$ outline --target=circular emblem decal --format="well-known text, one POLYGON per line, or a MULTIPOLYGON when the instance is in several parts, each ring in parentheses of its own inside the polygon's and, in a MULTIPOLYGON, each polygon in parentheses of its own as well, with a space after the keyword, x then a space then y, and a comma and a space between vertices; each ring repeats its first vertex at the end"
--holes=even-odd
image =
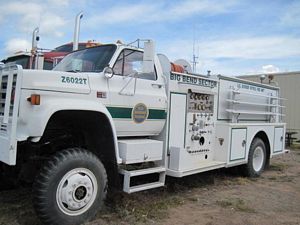
POLYGON ((132 117, 135 123, 141 123, 143 122, 147 119, 148 115, 148 110, 146 105, 142 103, 138 103, 137 106, 136 104, 132 111, 132 117))

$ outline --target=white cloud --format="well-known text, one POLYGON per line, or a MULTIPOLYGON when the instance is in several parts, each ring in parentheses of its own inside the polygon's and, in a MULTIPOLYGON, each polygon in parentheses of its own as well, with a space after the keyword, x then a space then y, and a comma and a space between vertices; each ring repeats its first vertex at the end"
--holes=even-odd
MULTIPOLYGON (((300 40, 296 38, 288 36, 273 36, 271 37, 236 38, 229 39, 211 40, 204 40, 197 43, 196 49, 199 49, 199 55, 197 50, 195 55, 199 56, 197 67, 197 72, 206 74, 207 70, 212 70, 212 73, 219 73, 227 75, 250 74, 259 73, 274 72, 281 71, 275 65, 265 65, 263 69, 250 64, 255 60, 255 62, 275 61, 279 59, 284 59, 290 57, 300 57, 300 40)), ((192 60, 192 54, 193 44, 192 40, 189 42, 185 40, 168 40, 167 42, 161 43, 157 43, 160 52, 165 54, 173 61, 179 58, 183 58, 191 62, 192 60)))
POLYGON ((1 7, 1 14, 7 15, 9 14, 18 15, 37 14, 41 13, 42 9, 42 6, 39 4, 33 2, 17 1, 13 2, 11 2, 6 4, 5 7, 1 7))
POLYGON ((231 1, 203 0, 187 0, 174 4, 175 3, 167 4, 162 2, 156 1, 152 1, 151 3, 147 3, 120 5, 111 8, 100 14, 95 15, 89 19, 89 24, 93 24, 97 23, 104 24, 113 24, 125 22, 140 23, 158 22, 169 21, 177 21, 200 13, 204 15, 209 15, 227 12, 236 2, 232 0, 231 1))
POLYGON ((187 1, 181 1, 180 3, 176 4, 166 11, 165 15, 170 16, 173 20, 175 17, 186 16, 190 16, 196 13, 202 13, 208 15, 213 14, 217 14, 227 12, 230 8, 232 6, 235 4, 235 1, 215 1, 201 0, 203 1, 195 0, 189 0, 187 1))
POLYGON ((5 50, 9 55, 12 54, 13 54, 19 51, 29 51, 31 48, 31 43, 28 41, 24 39, 16 38, 12 39, 9 40, 9 41, 5 43, 5 50))
POLYGON ((90 26, 94 26, 94 24, 114 24, 123 22, 134 21, 134 20, 137 22, 142 21, 145 19, 145 15, 152 15, 154 11, 155 7, 150 5, 149 6, 145 4, 138 4, 136 5, 130 5, 113 7, 100 14, 97 14, 86 20, 88 20, 87 24, 90 24, 90 26))
MULTIPOLYGON (((199 50, 199 58, 212 59, 223 58, 232 59, 236 58, 241 59, 274 59, 278 58, 287 57, 300 56, 300 39, 292 37, 286 36, 279 37, 276 36, 272 37, 264 37, 242 38, 229 39, 211 40, 205 40, 197 43, 199 50)), ((176 58, 183 54, 189 54, 191 59, 192 53, 192 40, 189 44, 186 40, 170 40, 166 43, 162 43, 163 50, 166 52, 171 52, 174 58, 176 58)))
POLYGON ((68 6, 69 4, 69 0, 48 0, 48 1, 50 5, 61 6, 68 6))
POLYGON ((232 58, 253 59, 257 59, 280 58, 285 57, 300 56, 300 40, 297 38, 286 36, 262 37, 244 38, 228 39, 209 41, 204 41, 199 43, 200 53, 210 58, 232 58))
POLYGON ((277 67, 273 65, 266 65, 262 66, 262 73, 275 73, 280 71, 281 70, 277 67))
MULTIPOLYGON (((58 37, 62 37, 63 33, 58 31, 66 24, 64 18, 56 14, 53 8, 52 13, 47 4, 47 2, 41 3, 30 1, 15 1, 9 3, 4 6, 6 7, 1 7, 0 12, 1 17, 2 15, 2 22, 5 21, 5 18, 11 18, 12 16, 17 20, 16 29, 24 33, 31 33, 35 27, 39 26, 42 33, 48 35, 58 37)), ((52 6, 56 6, 59 4, 64 5, 69 2, 66 0, 49 0, 53 2, 52 6)), ((9 20, 5 22, 10 22, 9 20)))
POLYGON ((41 20, 40 26, 41 34, 51 35, 52 34, 57 37, 59 37, 63 36, 63 33, 59 31, 66 23, 66 21, 61 17, 51 13, 46 13, 41 20))

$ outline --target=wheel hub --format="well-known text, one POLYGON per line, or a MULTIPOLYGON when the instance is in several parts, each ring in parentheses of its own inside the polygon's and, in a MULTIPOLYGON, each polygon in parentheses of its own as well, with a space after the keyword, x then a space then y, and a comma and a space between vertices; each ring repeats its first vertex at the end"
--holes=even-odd
POLYGON ((78 187, 75 191, 75 198, 80 201, 81 200, 85 197, 87 193, 87 189, 83 186, 78 187))
POLYGON ((263 149, 259 146, 255 148, 253 155, 253 167, 256 172, 258 172, 262 169, 264 161, 264 153, 263 149))
POLYGON ((97 193, 97 182, 96 178, 92 172, 87 169, 81 168, 72 170, 65 175, 61 180, 58 186, 57 191, 56 197, 59 208, 65 213, 69 215, 79 215, 88 210, 93 203, 96 197, 97 193))

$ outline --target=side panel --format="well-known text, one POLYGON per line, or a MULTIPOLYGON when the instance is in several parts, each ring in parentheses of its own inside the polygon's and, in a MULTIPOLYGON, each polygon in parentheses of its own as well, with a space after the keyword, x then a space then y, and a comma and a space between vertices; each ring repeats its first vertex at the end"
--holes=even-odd
POLYGON ((169 143, 168 141, 169 148, 173 147, 184 148, 186 120, 186 94, 176 93, 170 93, 170 118, 169 125, 169 143))
POLYGON ((273 153, 278 153, 283 151, 284 139, 284 128, 282 127, 275 127, 274 138, 274 144, 273 153))
POLYGON ((268 139, 270 146, 270 156, 283 153, 283 150, 278 151, 283 148, 284 144, 281 137, 284 137, 285 124, 281 123, 272 124, 260 123, 217 123, 216 128, 215 151, 215 160, 222 161, 226 161, 226 166, 229 167, 233 166, 247 163, 248 159, 249 150, 252 142, 255 136, 260 132, 265 133, 268 139), (276 145, 277 147, 277 152, 273 150, 276 145), (244 145, 243 147, 243 141, 246 140, 244 145), (277 133, 275 136, 275 129, 277 133))
POLYGON ((241 160, 246 158, 246 147, 247 133, 247 129, 245 128, 233 128, 231 131, 231 136, 230 155, 230 161, 232 161, 241 160))
POLYGON ((279 96, 279 92, 278 89, 257 83, 249 83, 240 79, 234 79, 221 77, 219 81, 218 106, 218 110, 217 119, 220 121, 231 121, 231 114, 226 110, 231 110, 248 111, 253 113, 243 113, 238 116, 239 121, 256 123, 261 122, 265 122, 270 120, 270 115, 264 112, 274 111, 275 107, 270 110, 270 106, 274 106, 278 105, 277 100, 273 99, 273 100, 266 96, 279 96), (242 104, 232 103, 233 95, 233 91, 240 91, 241 93, 236 95, 235 101, 236 100, 243 103, 242 104), (262 112, 264 113, 254 113, 256 112, 262 112))
POLYGON ((149 139, 120 139, 118 142, 120 154, 123 163, 126 164, 140 163, 152 161, 157 161, 162 160, 163 145, 162 141, 153 140, 149 139))
POLYGON ((214 148, 216 104, 215 103, 217 91, 217 81, 206 77, 187 74, 177 73, 174 72, 169 75, 168 88, 170 95, 168 130, 168 154, 168 164, 167 175, 177 177, 181 177, 214 169, 224 167, 225 165, 225 161, 218 161, 214 160, 214 148))

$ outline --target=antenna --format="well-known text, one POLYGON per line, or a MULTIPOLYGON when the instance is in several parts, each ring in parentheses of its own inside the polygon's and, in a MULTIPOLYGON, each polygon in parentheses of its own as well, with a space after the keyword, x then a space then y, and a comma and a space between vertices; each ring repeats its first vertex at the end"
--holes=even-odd
POLYGON ((192 63, 193 73, 196 73, 196 66, 198 63, 197 59, 199 58, 199 57, 195 55, 195 24, 193 27, 193 56, 192 63))

